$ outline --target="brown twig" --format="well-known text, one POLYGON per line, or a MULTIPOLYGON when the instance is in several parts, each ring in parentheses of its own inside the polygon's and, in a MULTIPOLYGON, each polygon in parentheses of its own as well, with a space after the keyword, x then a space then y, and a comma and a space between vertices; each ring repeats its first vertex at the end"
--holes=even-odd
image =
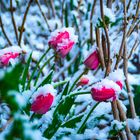
POLYGON ((51 33, 51 29, 48 23, 48 21, 40 5, 39 0, 35 0, 37 4, 42 15, 44 19, 49 30, 51 33))
POLYGON ((10 0, 10 8, 12 20, 13 25, 15 34, 17 40, 18 42, 18 33, 16 23, 14 17, 13 11, 13 7, 12 0, 10 0))
POLYGON ((52 9, 52 13, 55 18, 56 14, 56 13, 54 5, 54 1, 52 0, 50 0, 50 4, 52 9))
POLYGON ((139 45, 140 43, 140 42, 137 41, 139 40, 136 40, 131 50, 129 56, 128 54, 128 59, 130 59, 133 53, 139 45))
POLYGON ((137 9, 136 10, 135 17, 134 17, 131 25, 127 33, 127 36, 131 36, 130 35, 135 25, 135 23, 138 17, 140 8, 140 1, 138 0, 137 9))
POLYGON ((100 44, 100 33, 99 28, 95 28, 96 36, 96 42, 98 49, 99 56, 101 64, 102 70, 106 69, 105 68, 105 62, 102 48, 100 44))
POLYGON ((92 46, 93 44, 93 27, 92 18, 93 16, 96 3, 97 0, 94 0, 93 5, 92 3, 92 8, 90 16, 90 40, 92 46))
POLYGON ((131 133, 130 129, 128 125, 126 115, 124 112, 124 110, 123 110, 119 101, 120 100, 115 101, 117 102, 118 109, 120 113, 120 118, 123 119, 121 120, 126 122, 126 127, 125 127, 127 138, 127 140, 132 140, 131 133))
POLYGON ((24 30, 24 26, 28 12, 31 4, 33 0, 30 0, 27 7, 23 18, 22 25, 21 25, 19 38, 18 45, 20 46, 21 45, 22 35, 24 30))
POLYGON ((106 39, 103 33, 102 34, 102 46, 104 57, 105 65, 107 68, 107 63, 106 62, 108 57, 108 53, 106 45, 106 39))
POLYGON ((107 0, 107 6, 108 8, 112 8, 112 0, 107 0))
POLYGON ((126 44, 125 44, 123 56, 124 60, 124 74, 126 78, 125 81, 127 91, 129 99, 130 105, 132 116, 134 119, 136 116, 136 114, 134 104, 132 95, 130 94, 131 92, 128 80, 128 72, 127 67, 128 69, 128 63, 127 50, 126 44))
POLYGON ((0 25, 3 33, 8 42, 11 47, 12 45, 12 44, 6 33, 3 25, 1 15, 0 17, 0 25))
MULTIPOLYGON (((116 120, 120 121, 119 114, 117 107, 117 103, 115 99, 114 101, 111 102, 112 110, 115 121, 116 120)), ((122 140, 126 140, 126 136, 124 132, 122 132, 124 131, 120 132, 120 136, 122 140)))
POLYGON ((127 7, 127 12, 129 8, 132 1, 133 0, 129 0, 127 7))
POLYGON ((106 37, 107 41, 108 57, 107 64, 106 73, 105 71, 105 76, 107 76, 109 74, 110 70, 110 62, 111 64, 110 55, 110 43, 108 31, 105 21, 104 16, 104 11, 103 4, 103 0, 100 0, 100 6, 101 16, 103 24, 106 37))

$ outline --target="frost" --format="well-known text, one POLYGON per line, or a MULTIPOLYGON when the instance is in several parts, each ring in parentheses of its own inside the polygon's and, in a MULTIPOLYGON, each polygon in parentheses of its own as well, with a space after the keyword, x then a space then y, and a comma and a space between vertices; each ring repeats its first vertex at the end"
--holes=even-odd
POLYGON ((104 79, 100 82, 96 83, 93 87, 97 89, 102 89, 104 87, 109 88, 107 89, 111 88, 115 90, 116 92, 120 92, 120 88, 116 83, 111 80, 105 79, 104 79))
POLYGON ((51 93, 54 97, 56 93, 56 91, 53 87, 52 85, 48 84, 47 84, 43 86, 38 88, 38 90, 33 94, 31 99, 31 103, 34 102, 39 95, 44 95, 44 96, 48 94, 49 93, 51 93))
POLYGON ((0 56, 5 55, 3 54, 11 52, 16 53, 21 53, 22 51, 22 49, 18 46, 11 46, 11 47, 0 50, 0 56))
POLYGON ((117 81, 121 81, 121 82, 125 80, 125 77, 122 69, 118 69, 110 73, 108 77, 107 78, 115 82, 117 81))
POLYGON ((126 119, 128 120, 128 124, 130 128, 132 131, 136 131, 140 130, 140 122, 139 118, 134 118, 136 119, 126 119))

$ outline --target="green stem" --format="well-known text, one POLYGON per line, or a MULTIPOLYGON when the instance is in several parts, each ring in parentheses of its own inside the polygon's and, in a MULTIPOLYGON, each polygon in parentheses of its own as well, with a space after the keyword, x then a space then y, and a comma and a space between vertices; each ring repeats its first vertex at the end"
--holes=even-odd
POLYGON ((46 51, 41 57, 37 63, 36 66, 33 71, 31 76, 30 77, 30 78, 27 85, 26 89, 29 89, 31 81, 32 80, 37 69, 40 63, 49 51, 50 49, 49 47, 46 51))
POLYGON ((41 73, 43 69, 49 62, 52 58, 54 58, 55 55, 54 55, 50 57, 43 65, 40 69, 37 77, 35 81, 34 86, 36 86, 38 80, 41 73))
POLYGON ((85 118, 83 122, 79 128, 78 127, 77 133, 80 133, 85 125, 87 121, 94 109, 98 106, 100 102, 97 102, 91 109, 85 118))
POLYGON ((63 81, 57 82, 53 84, 54 89, 55 88, 68 82, 70 80, 65 80, 63 81))
POLYGON ((83 74, 87 72, 87 69, 85 69, 76 79, 73 83, 69 91, 69 93, 70 93, 76 84, 79 79, 80 79, 83 74))

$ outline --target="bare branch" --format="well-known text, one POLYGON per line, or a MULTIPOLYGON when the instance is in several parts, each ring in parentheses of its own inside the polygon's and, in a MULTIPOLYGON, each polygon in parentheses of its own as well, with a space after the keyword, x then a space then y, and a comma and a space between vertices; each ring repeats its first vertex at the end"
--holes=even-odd
POLYGON ((13 7, 12 0, 10 0, 10 8, 12 20, 13 25, 16 37, 16 38, 18 42, 18 33, 15 20, 14 17, 13 11, 13 7))
POLYGON ((21 25, 19 38, 18 45, 20 46, 22 38, 22 35, 24 30, 24 26, 28 12, 31 4, 33 0, 30 0, 27 7, 23 18, 22 25, 21 25))
POLYGON ((3 25, 1 15, 0 17, 0 25, 3 33, 8 42, 11 47, 12 45, 12 44, 6 33, 3 25))

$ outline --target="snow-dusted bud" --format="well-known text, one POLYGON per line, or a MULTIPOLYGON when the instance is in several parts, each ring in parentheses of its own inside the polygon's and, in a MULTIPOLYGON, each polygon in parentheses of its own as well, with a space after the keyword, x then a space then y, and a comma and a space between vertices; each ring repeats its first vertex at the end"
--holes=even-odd
POLYGON ((119 86, 114 82, 110 80, 106 79, 103 79, 102 81, 95 84, 91 90, 92 96, 93 99, 100 102, 103 101, 108 101, 106 100, 110 101, 109 100, 111 101, 116 99, 117 95, 117 92, 118 94, 121 90, 119 86))
POLYGON ((31 100, 32 104, 31 105, 31 111, 32 111, 38 114, 45 114, 50 108, 52 104, 54 99, 54 95, 55 91, 52 85, 47 84, 47 85, 44 86, 39 88, 37 91, 37 92, 34 93, 31 100))
POLYGON ((59 29, 51 33, 51 37, 50 37, 48 42, 49 46, 53 48, 59 55, 60 53, 60 56, 64 58, 69 52, 72 48, 73 46, 77 41, 77 37, 78 36, 74 35, 74 29, 72 28, 61 28, 63 29, 59 29))
POLYGON ((89 78, 86 76, 82 76, 79 81, 78 84, 79 86, 83 86, 88 84, 89 82, 89 78))
POLYGON ((0 50, 0 64, 5 66, 9 64, 10 60, 13 59, 17 58, 21 52, 21 49, 19 47, 15 46, 14 46, 12 47, 11 47, 0 50))
POLYGON ((86 66, 88 68, 92 70, 95 70, 99 65, 99 57, 97 51, 95 51, 89 55, 84 62, 84 63, 86 66))

